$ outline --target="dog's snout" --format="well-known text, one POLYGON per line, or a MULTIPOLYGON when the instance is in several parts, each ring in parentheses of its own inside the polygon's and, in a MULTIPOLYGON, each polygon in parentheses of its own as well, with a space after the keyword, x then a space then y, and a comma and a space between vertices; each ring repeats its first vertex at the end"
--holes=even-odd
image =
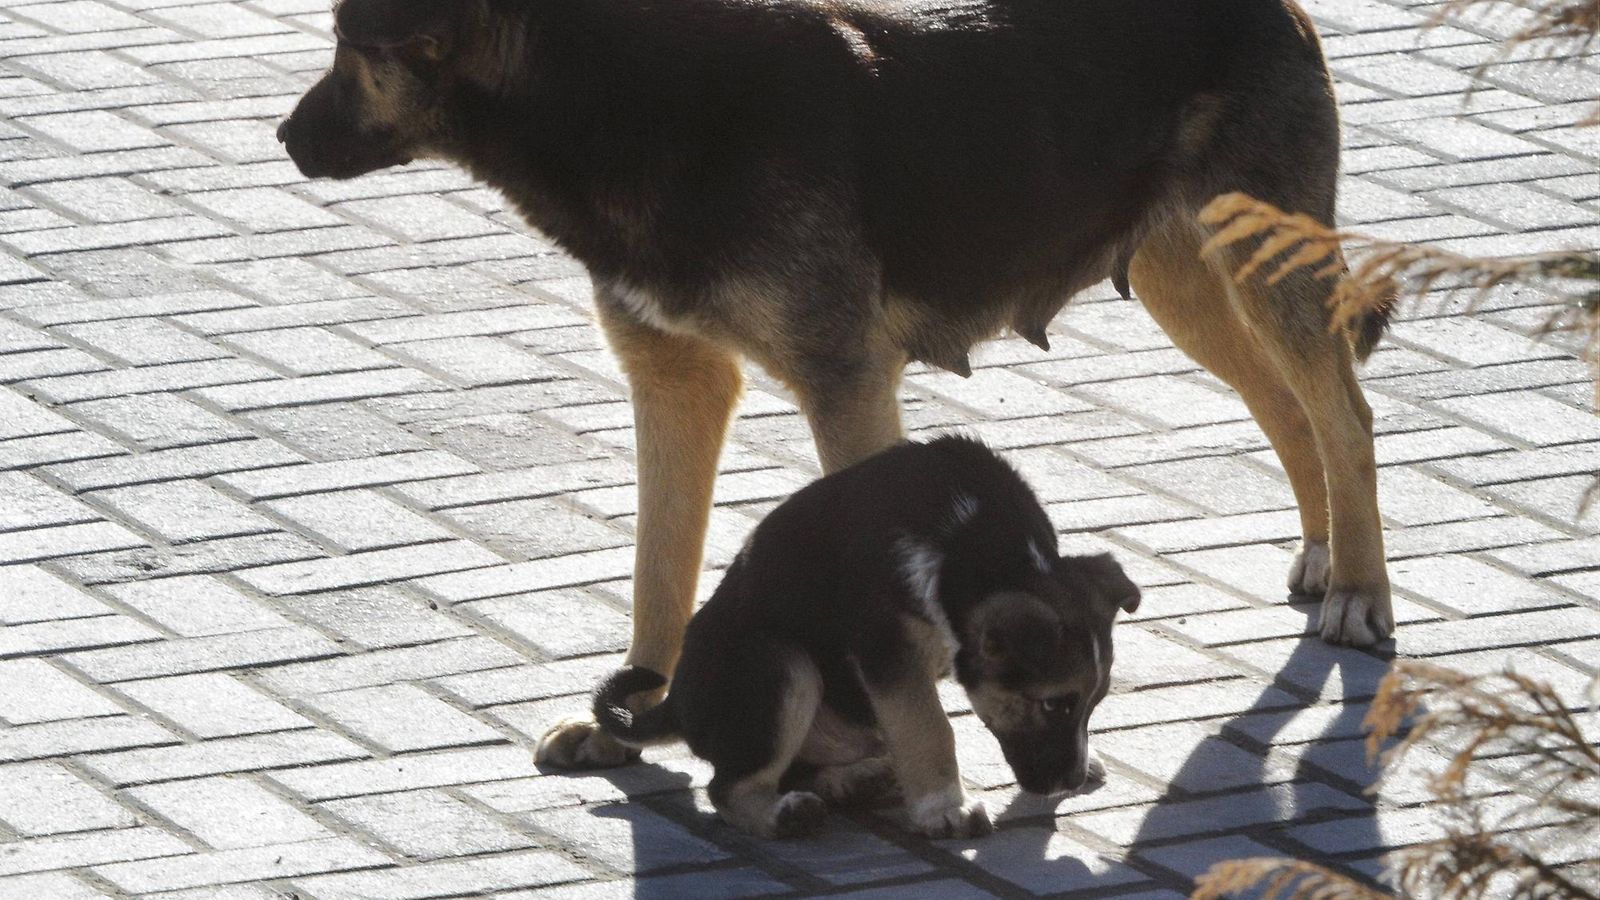
POLYGON ((285 117, 278 125, 275 132, 277 140, 281 143, 287 143, 288 128, 290 120, 285 117))

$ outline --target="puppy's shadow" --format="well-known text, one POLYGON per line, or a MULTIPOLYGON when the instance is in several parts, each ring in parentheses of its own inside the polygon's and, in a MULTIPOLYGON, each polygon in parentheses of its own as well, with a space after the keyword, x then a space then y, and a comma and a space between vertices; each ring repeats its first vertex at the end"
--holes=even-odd
MULTIPOLYGON (((1133 856, 1192 879, 1220 861, 1247 856, 1298 856, 1329 865, 1371 882, 1380 863, 1371 855, 1384 845, 1372 796, 1365 792, 1378 773, 1368 760, 1362 724, 1369 701, 1392 664, 1392 642, 1370 652, 1325 644, 1317 634, 1317 605, 1294 606, 1307 615, 1305 632, 1279 667, 1265 661, 1253 663, 1269 671, 1273 679, 1249 707, 1219 723, 1215 735, 1199 741, 1172 776, 1167 791, 1145 817, 1128 850, 1133 856), (1287 823, 1319 822, 1305 846, 1282 838, 1287 823), (1221 774, 1228 784, 1208 790, 1221 774)), ((1239 659, 1251 661, 1249 644, 1222 648, 1239 659)), ((1137 768, 1138 759, 1124 761, 1137 768)))
POLYGON ((1050 895, 1064 892, 1109 891, 1143 880, 1143 876, 1059 831, 1051 818, 1086 797, 1109 789, 1103 782, 1072 795, 1050 798, 1018 792, 1014 794, 1003 809, 993 810, 998 828, 994 834, 981 838, 941 842, 947 851, 961 857, 1018 889, 1006 889, 1005 895, 1050 895))
POLYGON ((681 898, 694 889, 667 873, 721 860, 725 851, 684 825, 684 815, 694 816, 691 791, 698 780, 694 769, 692 759, 674 757, 656 761, 637 761, 621 767, 577 772, 557 769, 542 770, 563 779, 569 793, 565 800, 584 805, 588 816, 577 816, 554 827, 564 840, 608 868, 633 877, 633 897, 660 900, 681 898))

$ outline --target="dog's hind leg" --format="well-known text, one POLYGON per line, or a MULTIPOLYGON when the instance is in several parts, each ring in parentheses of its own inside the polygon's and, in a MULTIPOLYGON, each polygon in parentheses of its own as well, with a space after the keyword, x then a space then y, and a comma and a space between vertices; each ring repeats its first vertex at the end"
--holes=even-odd
POLYGON ((1130 281, 1146 309, 1181 350, 1236 390, 1274 449, 1289 480, 1297 502, 1303 543, 1290 572, 1288 587, 1293 593, 1322 596, 1329 585, 1329 520, 1327 483, 1311 424, 1289 384, 1250 327, 1236 314, 1226 289, 1211 266, 1200 258, 1200 235, 1191 227, 1175 224, 1150 236, 1131 261, 1130 281))
MULTIPOLYGON (((1329 332, 1328 283, 1302 270, 1271 284, 1258 276, 1240 284, 1231 277, 1243 257, 1230 252, 1213 261, 1210 281, 1228 296, 1233 316, 1256 340, 1264 360, 1269 361, 1297 400, 1313 436, 1324 474, 1329 522, 1329 575, 1322 607, 1320 633, 1329 642, 1367 647, 1392 634, 1394 622, 1378 505, 1371 413, 1354 374, 1352 348, 1347 335, 1329 332)), ((1309 549, 1300 562, 1301 569, 1312 569, 1309 549)))
MULTIPOLYGON (((618 304, 601 295, 597 304, 604 330, 630 383, 636 430, 639 497, 634 578, 633 638, 626 662, 671 676, 681 651, 684 631, 693 607, 719 454, 742 383, 736 356, 703 339, 661 331, 632 319, 618 304)), ((592 720, 578 717, 555 724, 540 741, 535 753, 538 761, 568 768, 620 765, 637 755, 600 732, 592 720)))
POLYGON ((761 837, 794 837, 816 832, 827 815, 826 803, 815 793, 802 790, 780 791, 780 782, 798 756, 820 707, 822 692, 820 676, 811 661, 797 652, 768 663, 783 667, 783 675, 778 681, 782 695, 772 733, 755 735, 749 731, 755 720, 741 718, 720 722, 715 727, 724 732, 712 742, 723 751, 750 742, 766 744, 771 754, 755 766, 747 764, 734 768, 716 760, 717 770, 707 790, 720 816, 734 826, 761 837))

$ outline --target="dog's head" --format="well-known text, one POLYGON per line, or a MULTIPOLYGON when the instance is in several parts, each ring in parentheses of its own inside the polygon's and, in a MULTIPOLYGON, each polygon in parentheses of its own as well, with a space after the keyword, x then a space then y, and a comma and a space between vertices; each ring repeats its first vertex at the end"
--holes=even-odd
POLYGON ((300 171, 307 176, 346 179, 422 157, 441 155, 451 139, 453 96, 486 56, 482 45, 490 33, 488 5, 479 0, 340 0, 333 11, 337 45, 332 66, 301 99, 290 117, 281 122, 277 134, 300 171))
POLYGON ((976 714, 996 736, 1021 788, 1046 795, 1080 789, 1088 776, 1087 726, 1091 714, 1108 690, 1113 656, 1111 630, 1118 610, 1136 611, 1141 593, 1109 554, 1056 559, 1051 572, 1023 590, 1009 589, 989 593, 972 608, 964 623, 956 675, 966 689, 976 714))

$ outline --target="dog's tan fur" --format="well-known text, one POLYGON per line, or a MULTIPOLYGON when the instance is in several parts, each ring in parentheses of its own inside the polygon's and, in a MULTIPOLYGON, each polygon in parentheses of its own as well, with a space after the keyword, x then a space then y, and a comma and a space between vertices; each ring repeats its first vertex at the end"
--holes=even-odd
MULTIPOLYGON (((837 471, 901 438, 896 392, 903 366, 914 358, 966 375, 968 347, 1008 326, 1036 344, 1067 297, 1104 277, 1125 278, 1177 345, 1239 392, 1277 452, 1299 503, 1304 545, 1291 571, 1291 589, 1324 596, 1322 636, 1337 643, 1371 645, 1394 628, 1377 506, 1371 418, 1351 365, 1381 334, 1382 315, 1332 334, 1325 304, 1329 285, 1306 276, 1234 284, 1230 256, 1201 261, 1195 211, 1219 191, 1244 190, 1332 225, 1339 136, 1330 85, 1310 19, 1290 0, 1130 0, 1021 5, 969 0, 931 6, 804 0, 769 5, 703 0, 665 4, 340 0, 335 64, 278 132, 306 174, 346 178, 421 157, 450 159, 503 190, 522 215, 590 266, 603 327, 629 378, 638 431, 639 515, 631 662, 670 675, 691 609, 720 448, 739 392, 739 359, 755 361, 793 388, 813 433, 823 471, 837 471), (984 54, 938 58, 950 38, 988 42, 984 54), (710 156, 716 190, 700 190, 710 156), (740 66, 761 88, 745 91, 740 66)), ((539 746, 539 758, 560 765, 613 764, 629 756, 585 719, 559 723, 539 746)))

